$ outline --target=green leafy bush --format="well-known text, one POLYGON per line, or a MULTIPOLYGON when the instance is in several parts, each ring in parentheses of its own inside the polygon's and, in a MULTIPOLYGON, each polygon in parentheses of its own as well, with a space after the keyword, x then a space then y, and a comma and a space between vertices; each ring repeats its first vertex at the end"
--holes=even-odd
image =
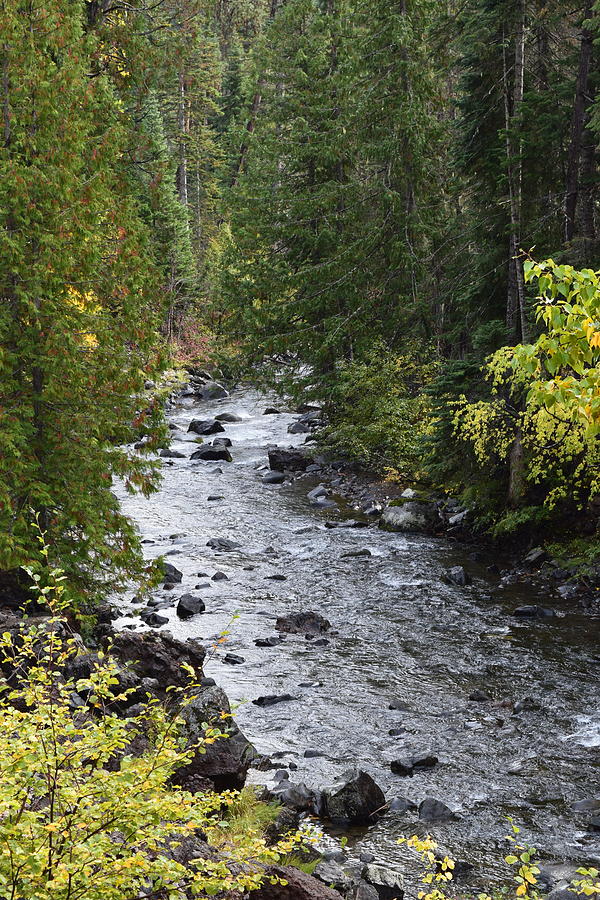
POLYGON ((172 785, 172 775, 206 744, 222 738, 219 729, 207 727, 201 745, 188 749, 180 733, 181 709, 192 700, 197 687, 195 673, 190 667, 190 688, 173 696, 169 711, 157 700, 150 700, 129 715, 118 715, 117 708, 127 702, 129 692, 120 687, 116 663, 99 652, 97 665, 87 678, 64 678, 65 671, 82 647, 60 612, 65 600, 62 572, 50 569, 43 575, 31 573, 44 599, 54 611, 52 617, 0 637, 0 663, 7 676, 0 693, 0 897, 46 900, 124 900, 140 895, 156 898, 204 897, 230 890, 245 892, 258 886, 264 878, 263 863, 280 860, 298 845, 299 835, 269 848, 256 828, 228 830, 227 809, 239 811, 240 797, 235 792, 193 794, 172 785), (190 836, 220 848, 194 859, 190 867, 181 863, 171 851, 190 836))
POLYGON ((398 355, 379 345, 373 349, 365 360, 347 363, 340 367, 330 394, 330 424, 319 437, 324 449, 346 455, 374 472, 413 482, 423 477, 423 457, 422 438, 429 425, 430 405, 423 389, 436 372, 437 364, 424 353, 422 360, 416 353, 398 355))

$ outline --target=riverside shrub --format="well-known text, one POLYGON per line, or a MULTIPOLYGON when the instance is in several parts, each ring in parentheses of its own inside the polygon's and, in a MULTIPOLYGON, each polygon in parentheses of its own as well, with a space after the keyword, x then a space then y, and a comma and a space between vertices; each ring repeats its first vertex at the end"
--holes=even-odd
POLYGON ((204 746, 222 737, 219 729, 207 727, 201 744, 190 751, 180 737, 180 710, 193 698, 197 683, 190 667, 190 687, 173 698, 176 712, 170 713, 157 700, 149 700, 130 715, 120 716, 115 708, 126 703, 129 692, 120 687, 116 662, 101 653, 89 678, 64 678, 65 667, 78 655, 80 645, 60 611, 65 606, 64 577, 59 571, 50 569, 43 575, 30 573, 54 614, 40 624, 24 625, 18 633, 6 632, 0 637, 0 664, 7 675, 0 694, 0 897, 29 900, 127 900, 132 897, 177 898, 184 896, 211 896, 228 890, 244 892, 257 887, 264 877, 261 863, 278 861, 300 843, 299 834, 270 848, 255 829, 228 835, 226 811, 239 803, 237 792, 192 794, 171 785, 171 776, 204 746), (188 868, 167 852, 191 836, 219 846, 219 853, 195 859, 188 868))

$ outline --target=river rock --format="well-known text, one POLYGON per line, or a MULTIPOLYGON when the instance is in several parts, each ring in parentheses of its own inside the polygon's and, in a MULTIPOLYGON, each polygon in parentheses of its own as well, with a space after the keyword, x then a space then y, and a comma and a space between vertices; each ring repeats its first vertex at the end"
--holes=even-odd
POLYGON ((327 496, 327 489, 321 484, 308 492, 307 496, 310 502, 314 502, 318 500, 327 496))
POLYGON ((221 437, 213 440, 212 443, 212 447, 232 447, 232 440, 227 437, 221 437))
POLYGON ((253 704, 263 708, 275 705, 282 702, 287 702, 295 700, 296 698, 289 694, 283 694, 281 695, 262 695, 252 701, 253 704))
POLYGON ((223 422, 228 424, 232 424, 239 423, 243 422, 243 418, 235 414, 225 412, 227 413, 222 413, 215 416, 216 421, 223 422))
POLYGON ((264 475, 262 479, 263 484, 282 484, 285 480, 285 476, 283 472, 271 471, 264 475))
POLYGON ((162 562, 162 570, 164 574, 165 582, 173 584, 181 583, 183 578, 183 573, 170 563, 162 562))
POLYGON ((489 694, 479 689, 477 689, 469 693, 468 700, 472 702, 490 702, 491 698, 489 694))
POLYGON ((309 875, 296 868, 277 865, 273 865, 265 868, 265 879, 263 885, 257 890, 251 892, 252 900, 340 900, 341 896, 338 892, 309 875), (271 877, 285 882, 285 884, 272 884, 267 880, 271 877))
POLYGON ((237 542, 224 538, 212 538, 206 543, 208 547, 214 550, 224 552, 229 552, 239 548, 241 545, 237 542))
POLYGON ((232 455, 226 447, 202 446, 190 456, 192 460, 198 460, 213 461, 217 460, 229 462, 233 461, 232 455))
POLYGON ((169 448, 161 449, 159 455, 163 458, 175 458, 179 459, 186 458, 185 454, 179 451, 173 450, 169 448))
POLYGON ((428 797, 423 800, 419 806, 419 817, 423 822, 433 823, 446 822, 456 818, 453 812, 444 802, 428 797))
POLYGON ((209 420, 192 420, 188 427, 188 432, 192 432, 201 435, 211 435, 225 431, 224 427, 220 422, 215 419, 209 420))
POLYGON ((556 616, 556 612, 551 608, 547 608, 536 605, 523 605, 515 609, 513 613, 514 616, 520 618, 552 618, 556 616))
POLYGON ((229 580, 228 576, 223 572, 222 571, 218 571, 213 575, 211 580, 216 581, 229 580))
POLYGON ((369 774, 361 770, 356 769, 344 774, 341 780, 330 789, 325 791, 323 797, 324 814, 333 822, 356 824, 372 824, 383 813, 385 805, 385 796, 380 788, 369 774))
POLYGON ((217 686, 204 688, 183 710, 181 714, 184 721, 183 732, 188 746, 195 749, 189 764, 178 770, 175 776, 176 783, 188 790, 194 792, 206 790, 208 785, 218 791, 229 790, 239 790, 244 786, 248 769, 253 761, 258 755, 255 749, 245 737, 232 719, 224 720, 221 713, 230 714, 230 706, 226 694, 217 686), (202 744, 206 724, 213 725, 226 734, 226 737, 218 739, 212 744, 202 744))
POLYGON ((278 631, 293 634, 321 634, 328 631, 331 627, 331 623, 327 619, 316 613, 311 611, 307 611, 288 615, 277 618, 275 626, 278 631))
POLYGON ((152 611, 148 611, 147 613, 141 612, 140 617, 150 628, 159 628, 168 623, 169 619, 167 617, 163 616, 156 612, 152 611))
POLYGON ((471 583, 471 577, 466 571, 463 566, 454 566, 447 570, 446 576, 450 582, 459 586, 465 586, 471 583))
POLYGON ((288 425, 287 432, 291 434, 296 434, 307 433, 311 430, 305 423, 298 421, 288 425))
POLYGON ((367 548, 351 551, 342 554, 341 558, 364 558, 372 556, 372 552, 367 548))
POLYGON ((268 407, 264 410, 263 415, 279 415, 281 414, 280 410, 274 407, 268 407))
POLYGON ((310 460, 300 452, 292 449, 287 450, 276 446, 268 451, 269 464, 271 469, 281 472, 286 470, 293 471, 305 471, 310 460))
POLYGON ((182 687, 187 686, 189 680, 182 666, 185 664, 193 667, 200 676, 205 656, 205 649, 193 639, 183 642, 176 639, 168 632, 159 633, 153 632, 138 633, 118 631, 105 639, 112 640, 111 654, 121 663, 128 664, 139 679, 155 679, 159 686, 156 695, 162 698, 167 697, 167 687, 172 686, 182 687))
POLYGON ((329 886, 345 895, 352 887, 352 879, 337 861, 331 859, 327 860, 323 859, 316 866, 313 873, 314 877, 324 884, 329 886))
POLYGON ((364 880, 375 888, 379 900, 401 900, 404 896, 404 879, 401 873, 382 865, 372 863, 365 866, 362 873, 364 880))
POLYGON ((380 527, 388 531, 401 532, 411 532, 428 534, 436 530, 440 523, 439 515, 435 506, 432 502, 409 500, 399 505, 391 505, 385 508, 380 519, 380 527))
POLYGON ((181 596, 178 601, 176 609, 178 617, 185 620, 205 611, 205 603, 199 598, 189 593, 181 596))
POLYGON ((230 665, 240 665, 246 662, 244 657, 231 653, 226 653, 223 658, 223 662, 230 665))
POLYGON ((195 392, 198 397, 203 400, 214 400, 229 398, 229 392, 219 383, 209 379, 206 383, 199 387, 195 392))
POLYGON ((422 753, 392 761, 390 765, 392 772, 397 775, 404 776, 412 776, 415 770, 420 770, 432 768, 438 764, 438 758, 430 751, 424 751, 422 753))
POLYGON ((379 895, 375 887, 365 882, 361 882, 356 888, 355 892, 351 896, 352 900, 379 900, 379 895))

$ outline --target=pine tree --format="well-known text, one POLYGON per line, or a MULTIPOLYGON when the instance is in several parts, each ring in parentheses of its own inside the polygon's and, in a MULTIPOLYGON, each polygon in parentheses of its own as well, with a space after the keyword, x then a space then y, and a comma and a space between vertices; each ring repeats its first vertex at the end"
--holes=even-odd
POLYGON ((36 513, 50 543, 53 560, 60 559, 75 587, 91 591, 115 583, 142 564, 134 529, 121 513, 111 489, 111 477, 121 476, 131 489, 151 490, 151 471, 141 458, 132 458, 118 445, 130 437, 135 414, 139 426, 148 414, 139 410, 139 396, 153 340, 155 282, 144 235, 122 166, 127 134, 122 121, 122 110, 105 75, 91 76, 95 42, 83 31, 84 9, 81 0, 62 0, 50 5, 23 4, 20 0, 2 0, 1 28, 3 136, 0 148, 0 477, 0 569, 11 569, 37 556, 37 541, 30 528, 36 513))

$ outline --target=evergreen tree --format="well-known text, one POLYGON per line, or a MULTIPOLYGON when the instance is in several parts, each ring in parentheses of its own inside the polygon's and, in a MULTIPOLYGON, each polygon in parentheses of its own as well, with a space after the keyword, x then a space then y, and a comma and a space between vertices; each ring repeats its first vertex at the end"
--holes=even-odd
POLYGON ((81 0, 65 0, 45 6, 2 0, 2 98, 4 129, 0 153, 0 434, 0 569, 11 569, 37 556, 37 541, 30 528, 34 511, 49 538, 52 558, 60 558, 73 584, 90 590, 117 582, 141 563, 134 530, 121 513, 111 489, 111 476, 123 477, 131 489, 151 490, 153 478, 146 463, 116 446, 130 437, 133 418, 141 425, 147 414, 139 411, 139 395, 152 346, 154 317, 154 273, 149 265, 145 238, 121 163, 128 136, 122 122, 122 112, 105 75, 90 78, 95 42, 83 32, 84 9, 81 0))

